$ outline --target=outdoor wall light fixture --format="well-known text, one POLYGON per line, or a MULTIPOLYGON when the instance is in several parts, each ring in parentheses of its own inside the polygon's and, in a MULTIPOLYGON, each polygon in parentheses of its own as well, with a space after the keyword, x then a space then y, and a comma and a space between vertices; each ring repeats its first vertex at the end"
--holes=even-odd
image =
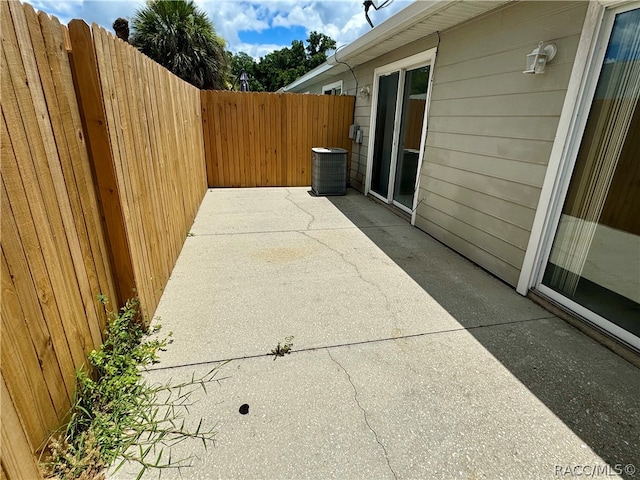
POLYGON ((543 47, 543 42, 540 41, 537 48, 527 55, 526 60, 526 70, 522 73, 529 74, 543 74, 547 63, 551 61, 555 56, 557 52, 557 46, 554 44, 549 44, 543 47))
POLYGON ((370 90, 369 86, 365 86, 361 88, 359 92, 359 97, 363 99, 367 99, 370 95, 370 90))

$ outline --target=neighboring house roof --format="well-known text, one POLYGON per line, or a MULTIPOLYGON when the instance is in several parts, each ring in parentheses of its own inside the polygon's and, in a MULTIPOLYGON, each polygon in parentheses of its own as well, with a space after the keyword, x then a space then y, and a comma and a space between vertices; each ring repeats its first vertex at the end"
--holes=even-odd
POLYGON ((382 55, 436 32, 441 31, 483 14, 513 0, 448 0, 422 1, 418 0, 408 6, 348 45, 341 48, 328 58, 326 62, 317 67, 283 88, 284 91, 304 88, 309 85, 334 76, 348 70, 347 66, 337 62, 347 62, 352 68, 361 65, 382 55))

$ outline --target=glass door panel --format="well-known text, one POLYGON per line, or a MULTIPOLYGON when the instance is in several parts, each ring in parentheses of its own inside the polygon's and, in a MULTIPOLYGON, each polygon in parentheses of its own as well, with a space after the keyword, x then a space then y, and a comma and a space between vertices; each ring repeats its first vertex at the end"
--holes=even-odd
POLYGON ((402 104, 402 113, 399 137, 400 141, 397 153, 393 195, 393 200, 409 209, 413 209, 413 201, 422 135, 422 130, 425 111, 430 68, 428 65, 420 68, 407 71, 405 75, 402 104))
POLYGON ((377 104, 374 147, 372 168, 371 185, 370 189, 386 199, 388 195, 391 163, 393 146, 394 130, 399 80, 399 72, 396 72, 379 78, 379 84, 377 104))
POLYGON ((640 8, 616 15, 598 82, 554 241, 542 281, 548 287, 634 334, 640 336, 640 49, 640 8))

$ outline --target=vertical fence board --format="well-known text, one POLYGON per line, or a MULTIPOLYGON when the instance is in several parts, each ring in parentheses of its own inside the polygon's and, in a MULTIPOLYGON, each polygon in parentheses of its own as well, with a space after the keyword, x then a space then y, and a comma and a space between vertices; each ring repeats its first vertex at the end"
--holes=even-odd
POLYGON ((131 249, 131 256, 136 290, 125 292, 126 298, 138 296, 143 314, 148 315, 147 306, 151 300, 150 289, 150 279, 145 268, 148 263, 148 255, 143 246, 145 242, 144 234, 140 235, 136 227, 142 222, 141 203, 137 202, 142 193, 136 191, 137 177, 135 163, 139 161, 132 146, 131 133, 133 120, 123 91, 127 86, 122 77, 123 67, 120 53, 116 48, 114 38, 96 24, 92 24, 92 29, 97 52, 103 51, 98 56, 98 69, 103 86, 107 93, 104 97, 107 110, 108 126, 113 147, 114 159, 113 165, 121 196, 127 242, 131 249))
MULTIPOLYGON (((210 129, 210 125, 211 119, 209 118, 209 114, 210 110, 207 106, 206 99, 206 92, 201 90, 200 94, 202 99, 201 101, 202 123, 203 133, 204 147, 206 151, 213 151, 214 147, 211 142, 211 138, 209 134, 210 129)), ((215 166, 211 166, 213 167, 207 170, 207 182, 210 186, 213 182, 213 173, 215 170, 215 166)))
POLYGON ((255 187, 261 185, 261 159, 260 136, 260 107, 259 102, 255 101, 249 102, 250 108, 251 122, 252 134, 253 132, 252 140, 253 170, 254 182, 253 186, 255 187))
POLYGON ((0 424, 0 439, 2 446, 2 470, 8 479, 35 479, 42 478, 36 462, 36 458, 31 454, 29 445, 21 425, 17 409, 9 394, 4 375, 0 374, 1 389, 0 394, 0 402, 2 405, 2 421, 0 424))
POLYGON ((103 213, 108 239, 106 244, 110 252, 110 260, 115 278, 115 297, 109 299, 113 305, 118 305, 126 299, 135 288, 134 277, 130 248, 128 244, 125 229, 125 221, 121 204, 119 186, 112 163, 115 154, 107 126, 107 111, 103 95, 110 93, 102 88, 97 66, 97 56, 103 52, 95 47, 90 29, 83 21, 75 20, 69 23, 69 33, 73 54, 73 73, 79 100, 82 121, 87 138, 87 145, 98 190, 100 207, 103 213))
MULTIPOLYGON (((268 123, 267 113, 269 108, 267 101, 269 97, 263 95, 258 101, 258 115, 256 124, 257 130, 257 141, 259 160, 259 185, 263 186, 267 185, 267 180, 268 174, 267 170, 268 162, 268 156, 267 141, 265 137, 265 133, 268 123)), ((215 99, 214 95, 211 99, 215 99)))
POLYGON ((240 96, 238 100, 236 115, 237 128, 236 131, 238 135, 239 143, 239 157, 241 179, 240 186, 244 187, 248 186, 248 180, 249 158, 245 147, 247 143, 247 129, 250 119, 245 114, 245 110, 244 106, 246 97, 240 96))
MULTIPOLYGON (((209 130, 208 134, 212 148, 210 151, 215 152, 215 162, 212 168, 208 169, 212 178, 213 182, 207 185, 215 185, 224 179, 224 172, 222 162, 219 160, 223 157, 221 136, 222 134, 220 122, 220 105, 208 105, 209 125, 209 130)), ((203 92, 203 96, 209 93, 207 92, 203 92)))
POLYGON ((284 94, 278 94, 274 99, 275 107, 273 113, 272 119, 274 127, 274 142, 275 148, 273 158, 273 181, 272 186, 283 185, 282 174, 282 170, 283 163, 280 159, 286 159, 284 152, 283 145, 286 141, 282 136, 282 125, 281 120, 284 115, 283 108, 284 94))
POLYGON ((252 101, 246 101, 244 104, 244 110, 243 112, 244 116, 247 120, 246 133, 247 131, 247 157, 249 172, 249 180, 248 187, 255 187, 257 184, 256 180, 255 159, 256 159, 254 137, 255 139, 255 125, 253 113, 252 101))
POLYGON ((228 93, 225 105, 225 129, 227 137, 231 146, 231 151, 228 153, 228 157, 231 163, 230 175, 230 179, 235 187, 239 187, 241 184, 240 160, 238 126, 236 122, 237 118, 237 102, 231 102, 228 93))
MULTIPOLYGON (((177 97, 177 86, 180 80, 166 70, 162 70, 162 77, 168 88, 161 88, 166 96, 166 114, 165 119, 169 122, 167 126, 169 146, 169 157, 165 163, 167 170, 164 174, 164 179, 159 182, 168 186, 170 190, 174 192, 175 198, 172 204, 172 214, 166 223, 169 233, 166 239, 166 248, 172 255, 176 255, 173 259, 177 258, 177 252, 172 246, 178 234, 184 240, 187 232, 181 219, 185 213, 184 197, 182 193, 182 184, 185 177, 184 172, 186 156, 180 147, 184 141, 178 123, 178 110, 185 105, 177 97), (180 161, 176 161, 179 157, 180 161)), ((162 279, 164 284, 168 277, 162 279)), ((152 272, 156 276, 159 272, 152 272)), ((161 298, 158 294, 157 301, 161 298)), ((161 293, 160 289, 156 294, 161 293)))
POLYGON ((221 102, 213 105, 212 111, 214 120, 212 123, 212 129, 211 136, 215 137, 216 145, 216 150, 217 173, 218 171, 217 182, 212 185, 220 186, 228 183, 229 179, 228 171, 229 167, 229 162, 223 160, 228 157, 227 146, 227 131, 224 124, 224 106, 221 102))
MULTIPOLYGON (((295 153, 295 145, 293 144, 294 136, 293 138, 294 133, 292 129, 288 129, 285 124, 284 128, 285 144, 288 146, 287 151, 287 155, 283 155, 282 161, 284 165, 285 174, 284 181, 286 185, 294 185, 295 179, 294 170, 290 166, 291 158, 295 153)), ((281 128, 283 123, 287 122, 287 118, 291 118, 294 112, 293 107, 293 103, 288 96, 283 96, 284 104, 283 110, 284 114, 281 119, 281 128)))
POLYGON ((231 135, 230 116, 230 106, 223 97, 220 107, 220 119, 222 155, 221 160, 224 171, 224 184, 228 184, 235 178, 234 167, 234 156, 233 135, 231 135))

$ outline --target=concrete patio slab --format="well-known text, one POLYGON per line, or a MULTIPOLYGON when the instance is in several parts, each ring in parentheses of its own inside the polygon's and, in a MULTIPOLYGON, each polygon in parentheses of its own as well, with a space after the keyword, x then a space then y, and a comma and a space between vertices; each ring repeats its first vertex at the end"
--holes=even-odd
MULTIPOLYGON (((173 448, 174 458, 194 454, 200 457, 181 478, 488 478, 566 478, 566 468, 597 467, 617 477, 616 465, 640 467, 640 374, 638 369, 415 228, 404 219, 353 190, 344 197, 311 197, 307 188, 271 189, 209 190, 158 308, 165 332, 172 330, 176 339, 148 377, 150 381, 177 380, 205 372, 221 360, 232 359, 220 373, 229 377, 209 390, 192 409, 188 421, 218 424, 217 446, 205 452, 200 444, 186 442, 173 448), (276 360, 266 354, 288 335, 294 335, 294 352, 276 360), (250 413, 242 416, 237 409, 246 402, 250 413)), ((113 478, 130 478, 135 469, 124 469, 113 478)), ((165 470, 162 478, 180 478, 178 472, 165 470)))

